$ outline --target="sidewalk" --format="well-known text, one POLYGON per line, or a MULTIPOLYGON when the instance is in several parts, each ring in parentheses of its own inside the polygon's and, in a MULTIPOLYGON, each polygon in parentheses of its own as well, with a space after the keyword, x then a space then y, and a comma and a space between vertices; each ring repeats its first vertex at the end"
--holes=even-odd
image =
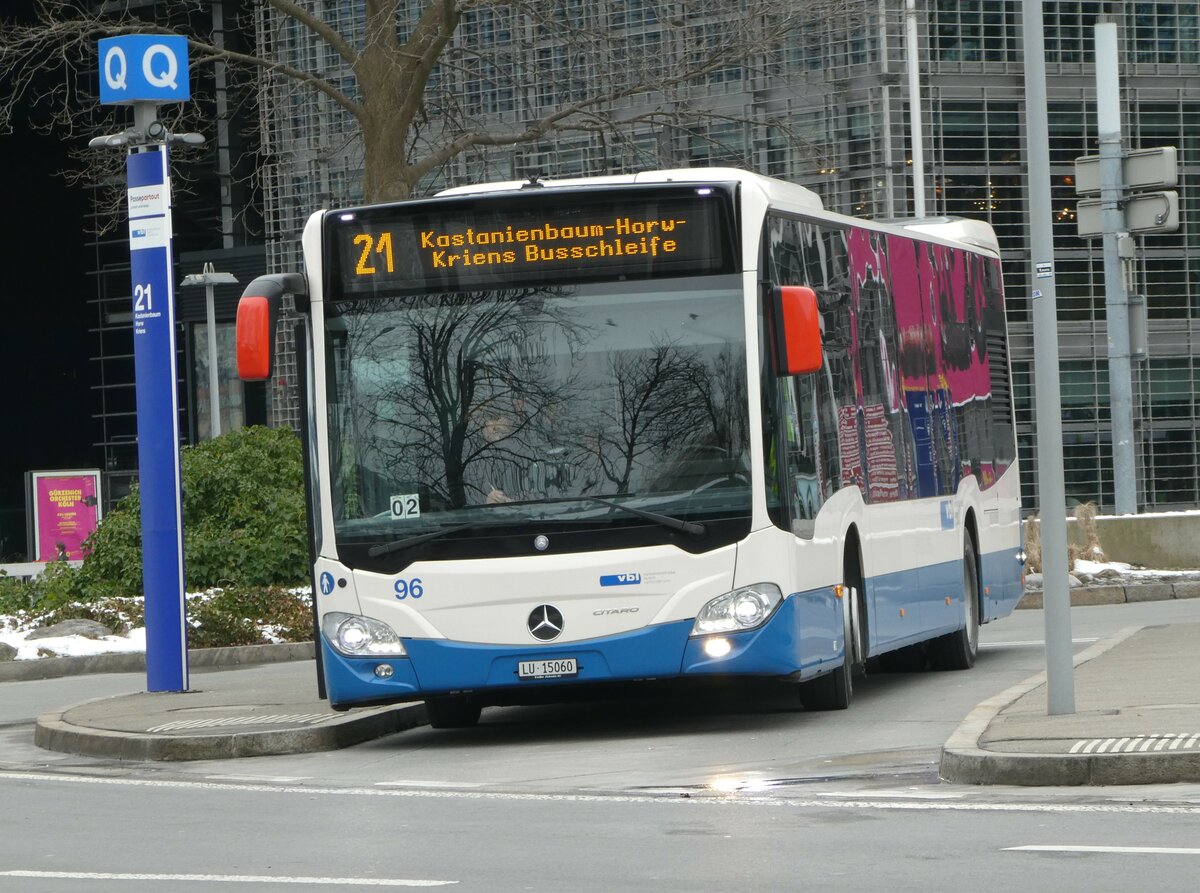
POLYGON ((1153 784, 1200 781, 1200 623, 1126 629, 1088 648, 1074 658, 1075 714, 1049 716, 1044 672, 977 706, 944 746, 939 773, 944 780, 958 783, 1039 786, 1153 784))
POLYGON ((36 744, 49 750, 122 760, 183 761, 300 753, 343 748, 425 723, 424 705, 420 703, 356 709, 338 713, 317 697, 315 662, 311 659, 270 666, 227 665, 229 669, 191 674, 189 692, 142 692, 96 699, 38 716, 34 739, 36 744))

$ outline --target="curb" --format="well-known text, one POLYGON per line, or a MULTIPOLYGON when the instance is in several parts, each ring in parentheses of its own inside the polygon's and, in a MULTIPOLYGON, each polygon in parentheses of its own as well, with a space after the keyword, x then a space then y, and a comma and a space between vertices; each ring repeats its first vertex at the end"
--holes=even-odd
MULTIPOLYGON (((124 652, 83 656, 0 662, 0 683, 14 681, 35 681, 83 674, 144 672, 146 667, 145 652, 124 652)), ((305 642, 193 649, 188 650, 188 665, 191 670, 215 669, 313 659, 315 655, 314 642, 305 642)))
POLYGON ((217 760, 244 757, 293 754, 340 749, 419 726, 427 722, 424 704, 419 702, 387 707, 365 708, 334 716, 320 725, 294 729, 272 729, 224 734, 162 735, 84 728, 68 723, 63 717, 68 711, 94 701, 88 701, 39 716, 33 739, 36 745, 48 750, 94 757, 131 761, 180 761, 217 760))
MULTIPOLYGON (((1071 607, 1109 604, 1134 603, 1163 600, 1200 598, 1200 581, 1188 579, 1172 582, 1157 581, 1142 583, 1120 584, 1086 584, 1069 590, 1071 607)), ((1040 589, 1026 590, 1017 605, 1017 609, 1043 609, 1044 592, 1040 589)))
MULTIPOLYGON (((1200 781, 1200 755, 1148 753, 1130 754, 1025 754, 992 752, 979 747, 979 739, 1002 710, 1047 681, 1046 673, 1042 672, 981 703, 966 717, 943 747, 939 768, 939 778, 950 783, 984 785, 1057 786, 1150 784, 1185 781, 1200 781)), ((1144 628, 1136 626, 1125 628, 1094 644, 1073 658, 1074 667, 1098 657, 1144 628)))

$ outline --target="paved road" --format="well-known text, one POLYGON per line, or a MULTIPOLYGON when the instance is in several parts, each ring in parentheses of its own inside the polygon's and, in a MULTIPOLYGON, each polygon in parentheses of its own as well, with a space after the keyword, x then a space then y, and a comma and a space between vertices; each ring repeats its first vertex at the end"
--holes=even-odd
MULTIPOLYGON (((28 723, 38 712, 88 697, 138 689, 142 678, 96 677, 0 685, 0 891, 217 890, 250 878, 271 877, 258 889, 294 889, 299 879, 399 881, 452 881, 463 890, 616 890, 650 886, 661 890, 863 888, 1079 889, 1085 884, 1110 889, 1192 890, 1200 856, 1200 786, 1058 789, 973 788, 940 784, 936 779, 938 747, 976 703, 1043 669, 1041 613, 1025 611, 985 628, 979 665, 971 672, 882 676, 867 680, 850 711, 820 714, 794 712, 785 700, 732 700, 718 706, 679 700, 490 710, 477 730, 418 729, 339 752, 189 764, 124 764, 53 754, 32 747, 28 723), (131 873, 159 875, 140 882, 131 873)), ((1077 648, 1128 625, 1200 620, 1200 602, 1165 602, 1072 610, 1077 648)), ((252 672, 304 672, 305 666, 260 668, 252 672)))
POLYGON ((318 888, 377 886, 380 882, 449 882, 463 891, 601 891, 651 889, 658 891, 932 889, 1052 891, 1084 889, 1194 891, 1200 802, 1055 803, 1027 796, 999 801, 928 792, 845 797, 796 792, 784 797, 606 796, 340 787, 317 785, 180 782, 170 779, 0 774, 6 830, 0 837, 0 891, 218 890, 257 877, 256 890, 291 890, 303 878, 324 878, 318 888), (1032 846, 1054 848, 1047 852, 1013 849, 1032 846), (1079 845, 1103 848, 1094 852, 1075 851, 1079 845))

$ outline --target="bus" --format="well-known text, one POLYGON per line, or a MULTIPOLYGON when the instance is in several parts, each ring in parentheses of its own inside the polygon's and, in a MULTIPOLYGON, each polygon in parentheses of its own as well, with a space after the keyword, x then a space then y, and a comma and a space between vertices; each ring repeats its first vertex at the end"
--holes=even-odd
POLYGON ((314 212, 302 232, 304 271, 257 278, 240 299, 237 321, 238 372, 247 381, 271 377, 281 301, 294 294, 300 321, 295 342, 303 384, 314 608, 323 692, 335 709, 423 699, 432 727, 473 726, 484 706, 542 702, 648 680, 778 680, 790 686, 805 709, 847 708, 858 674, 902 653, 938 669, 969 669, 976 659, 980 625, 1011 613, 1023 590, 1019 490, 999 249, 988 224, 954 217, 874 222, 827 212, 815 192, 735 169, 684 169, 595 178, 499 183, 452 189, 427 199, 314 212))

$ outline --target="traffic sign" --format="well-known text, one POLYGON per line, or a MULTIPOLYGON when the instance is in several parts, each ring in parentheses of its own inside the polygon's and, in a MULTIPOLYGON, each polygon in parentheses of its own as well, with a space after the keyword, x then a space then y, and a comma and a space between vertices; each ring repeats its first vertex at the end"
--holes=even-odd
POLYGON ((190 86, 188 64, 188 41, 186 37, 174 35, 127 35, 103 39, 98 42, 100 62, 100 103, 105 104, 127 104, 144 101, 157 103, 183 101, 190 99, 190 86))
MULTIPOLYGON (((1122 154, 1122 185, 1125 190, 1159 189, 1176 186, 1178 181, 1177 149, 1173 146, 1132 150, 1122 154)), ((1075 158, 1075 190, 1077 195, 1100 195, 1101 189, 1100 156, 1083 156, 1075 158)))
MULTIPOLYGON (((1125 231, 1132 233, 1154 233, 1173 232, 1179 227, 1178 193, 1172 190, 1164 191, 1127 194, 1123 201, 1125 220, 1125 231)), ((1077 218, 1078 236, 1085 238, 1103 235, 1103 212, 1101 199, 1084 199, 1077 202, 1077 218)))

